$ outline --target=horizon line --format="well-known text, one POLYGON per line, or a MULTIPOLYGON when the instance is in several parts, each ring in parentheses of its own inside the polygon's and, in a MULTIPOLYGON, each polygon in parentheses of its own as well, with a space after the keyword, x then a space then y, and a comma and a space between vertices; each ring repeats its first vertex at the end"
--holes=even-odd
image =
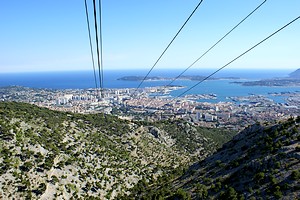
MULTIPOLYGON (((53 70, 39 70, 35 71, 31 70, 25 71, 0 71, 0 74, 4 74, 21 73, 54 73, 73 72, 80 72, 87 71, 85 72, 93 71, 90 69, 66 69, 62 70, 57 69, 53 70)), ((300 67, 286 68, 269 68, 265 67, 267 68, 233 68, 229 70, 235 71, 239 70, 240 71, 244 70, 251 71, 269 71, 273 70, 280 71, 285 71, 294 70, 300 69, 300 67)), ((112 69, 107 69, 103 71, 119 71, 117 70, 124 71, 128 70, 133 71, 147 71, 146 69, 134 68, 125 68, 127 69, 121 68, 110 68, 112 69)), ((180 70, 184 68, 182 68, 158 68, 155 70, 180 70)), ((200 70, 212 70, 216 68, 202 68, 200 69, 192 69, 193 71, 200 70)))

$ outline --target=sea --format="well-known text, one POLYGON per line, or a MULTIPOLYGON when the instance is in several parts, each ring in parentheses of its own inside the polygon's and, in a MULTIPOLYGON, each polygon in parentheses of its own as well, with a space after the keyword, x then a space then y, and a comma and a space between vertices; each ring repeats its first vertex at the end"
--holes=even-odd
MULTIPOLYGON (((300 87, 277 87, 255 86, 244 86, 231 82, 238 81, 252 81, 264 79, 283 77, 287 77, 294 70, 253 70, 247 69, 241 70, 236 69, 232 70, 224 70, 212 76, 218 78, 223 78, 216 80, 208 80, 203 82, 196 87, 187 92, 186 94, 216 94, 218 99, 209 99, 201 100, 199 101, 214 102, 223 102, 230 101, 227 97, 247 96, 252 94, 259 95, 263 95, 273 100, 278 103, 285 103, 285 97, 269 95, 270 93, 291 92, 300 92, 300 87), (225 79, 229 77, 235 77, 239 80, 225 79)), ((94 73, 93 71, 61 71, 59 72, 37 72, 15 73, 0 73, 0 87, 9 86, 21 86, 35 88, 60 89, 80 89, 95 88, 94 73)), ((103 84, 104 88, 137 88, 141 81, 131 81, 117 80, 120 78, 127 76, 145 76, 149 70, 132 70, 122 69, 120 70, 108 70, 104 71, 103 80, 103 84)), ((161 69, 157 70, 153 70, 148 77, 155 76, 174 78, 183 71, 180 69, 161 69)), ((197 83, 199 81, 183 80, 176 80, 173 84, 186 87, 178 90, 172 91, 170 95, 174 97, 178 96, 197 83)), ((144 81, 140 88, 169 85, 170 81, 168 80, 161 80, 157 81, 144 81)), ((206 76, 214 72, 214 70, 205 69, 203 70, 190 70, 183 75, 197 75, 206 76)))

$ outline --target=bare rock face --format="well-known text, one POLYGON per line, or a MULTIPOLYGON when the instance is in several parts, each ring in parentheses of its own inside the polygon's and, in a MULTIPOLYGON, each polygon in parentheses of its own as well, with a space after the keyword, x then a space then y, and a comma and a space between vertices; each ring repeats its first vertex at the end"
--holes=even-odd
POLYGON ((160 130, 156 127, 149 127, 149 131, 155 138, 159 138, 160 134, 160 130))
POLYGON ((149 126, 148 129, 149 129, 149 133, 160 143, 165 145, 169 147, 175 144, 176 143, 176 139, 172 139, 170 135, 165 131, 164 130, 160 130, 160 129, 154 126, 149 126))

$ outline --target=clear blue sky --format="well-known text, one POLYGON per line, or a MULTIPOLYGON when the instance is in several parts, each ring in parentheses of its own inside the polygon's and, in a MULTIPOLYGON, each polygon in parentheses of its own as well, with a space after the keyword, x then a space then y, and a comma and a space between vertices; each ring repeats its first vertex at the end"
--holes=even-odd
MULTIPOLYGON (((84 6, 84 0, 1 0, 0 5, 0 22, 1 26, 0 39, 0 72, 16 72, 74 70, 91 70, 92 68, 84 6)), ((200 0, 102 0, 103 6, 103 28, 104 70, 125 68, 142 69, 150 69, 159 56, 200 0)), ((263 1, 259 0, 204 0, 202 4, 162 59, 158 64, 156 68, 184 68, 188 66, 213 44, 263 1)), ((259 10, 206 56, 193 67, 196 68, 219 68, 279 28, 300 15, 300 0, 269 0, 259 10)), ((300 68, 300 20, 299 20, 230 66, 232 68, 262 68, 273 69, 277 68, 292 69, 300 68)))

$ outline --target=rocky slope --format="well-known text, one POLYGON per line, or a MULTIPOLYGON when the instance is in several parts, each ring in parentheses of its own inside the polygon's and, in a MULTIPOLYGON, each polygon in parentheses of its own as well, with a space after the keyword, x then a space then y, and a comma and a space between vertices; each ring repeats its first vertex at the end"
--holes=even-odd
POLYGON ((300 117, 283 122, 279 122, 275 125, 259 124, 254 125, 246 129, 234 137, 231 141, 227 143, 213 155, 191 166, 184 175, 176 178, 171 178, 157 185, 150 187, 145 184, 136 189, 134 194, 125 198, 126 199, 164 199, 299 199, 300 195, 300 117))
POLYGON ((0 199, 114 199, 118 195, 130 195, 130 190, 142 181, 147 183, 154 182, 167 174, 173 174, 177 171, 182 172, 183 167, 199 159, 203 159, 214 152, 216 148, 226 141, 234 134, 220 130, 195 127, 183 121, 177 121, 171 122, 165 121, 153 123, 129 121, 125 121, 110 115, 84 115, 52 111, 24 103, 0 102, 0 199))

